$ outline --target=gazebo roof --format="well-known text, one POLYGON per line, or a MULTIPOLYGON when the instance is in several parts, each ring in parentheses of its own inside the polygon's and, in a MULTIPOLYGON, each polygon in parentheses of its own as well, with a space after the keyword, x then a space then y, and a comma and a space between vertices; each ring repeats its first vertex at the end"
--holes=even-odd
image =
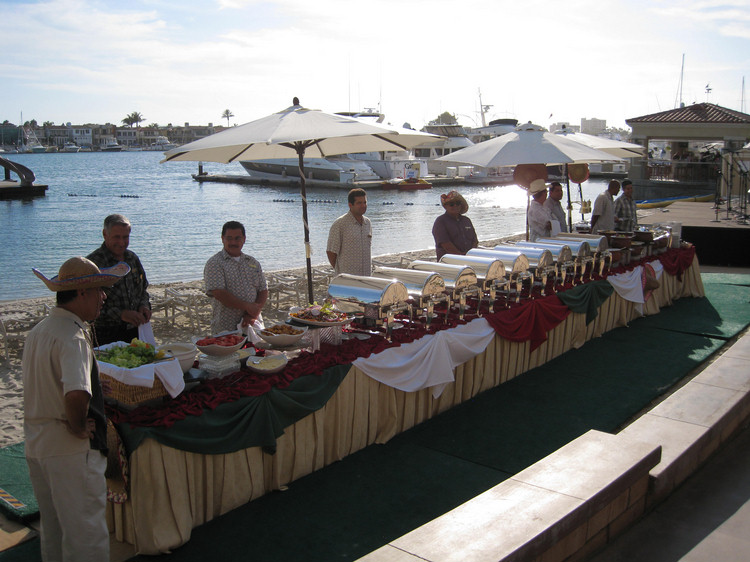
POLYGON ((657 113, 626 119, 626 124, 631 125, 637 123, 679 123, 702 124, 750 124, 750 115, 713 104, 707 103, 699 103, 693 105, 674 109, 657 113))

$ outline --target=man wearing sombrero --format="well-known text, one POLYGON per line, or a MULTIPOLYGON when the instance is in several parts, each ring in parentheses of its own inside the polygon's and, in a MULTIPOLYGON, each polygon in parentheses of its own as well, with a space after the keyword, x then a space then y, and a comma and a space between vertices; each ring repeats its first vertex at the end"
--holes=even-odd
POLYGON ((464 215, 468 210, 468 204, 461 194, 455 191, 440 195, 441 203, 445 210, 444 214, 439 216, 434 222, 432 231, 435 242, 438 261, 444 254, 457 254, 464 255, 470 249, 478 246, 478 239, 471 220, 464 215))
POLYGON ((131 270, 125 262, 102 270, 87 258, 70 258, 61 266, 58 275, 49 279, 37 270, 32 270, 56 295, 56 305, 47 317, 31 330, 25 342, 22 361, 24 396, 24 422, 25 452, 33 489, 39 506, 41 522, 41 551, 43 560, 88 561, 96 562, 109 560, 109 535, 105 517, 106 495, 106 420, 97 364, 92 351, 89 323, 96 319, 106 298, 102 287, 110 287, 131 270))

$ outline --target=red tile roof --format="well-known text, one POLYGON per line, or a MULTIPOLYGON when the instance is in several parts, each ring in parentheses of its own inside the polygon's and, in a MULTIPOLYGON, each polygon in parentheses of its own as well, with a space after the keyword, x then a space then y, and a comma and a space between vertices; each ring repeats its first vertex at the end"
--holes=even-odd
POLYGON ((626 124, 639 123, 711 123, 734 124, 750 124, 750 115, 709 103, 701 103, 643 116, 626 119, 626 124))

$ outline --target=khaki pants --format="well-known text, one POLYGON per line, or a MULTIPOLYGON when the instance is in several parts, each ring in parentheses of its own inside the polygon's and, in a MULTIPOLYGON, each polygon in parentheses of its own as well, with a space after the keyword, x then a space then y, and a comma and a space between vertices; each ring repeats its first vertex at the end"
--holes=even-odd
POLYGON ((39 506, 41 527, 41 553, 44 562, 109 562, 109 535, 105 516, 106 500, 106 484, 105 477, 106 459, 100 451, 90 450, 84 453, 38 459, 27 458, 33 489, 39 506))

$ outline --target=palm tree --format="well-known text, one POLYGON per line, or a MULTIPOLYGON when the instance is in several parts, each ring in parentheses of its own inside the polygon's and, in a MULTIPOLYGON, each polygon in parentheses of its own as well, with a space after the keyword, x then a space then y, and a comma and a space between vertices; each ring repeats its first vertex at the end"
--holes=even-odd
POLYGON ((132 117, 130 114, 125 117, 125 118, 121 120, 121 123, 127 126, 128 126, 132 127, 133 123, 132 117))
POLYGON ((135 111, 129 115, 130 119, 131 119, 133 124, 137 126, 142 122, 145 121, 145 117, 137 111, 135 111))
POLYGON ((229 119, 235 115, 229 109, 225 109, 223 112, 221 117, 226 119, 227 121, 227 125, 229 128, 229 119))

